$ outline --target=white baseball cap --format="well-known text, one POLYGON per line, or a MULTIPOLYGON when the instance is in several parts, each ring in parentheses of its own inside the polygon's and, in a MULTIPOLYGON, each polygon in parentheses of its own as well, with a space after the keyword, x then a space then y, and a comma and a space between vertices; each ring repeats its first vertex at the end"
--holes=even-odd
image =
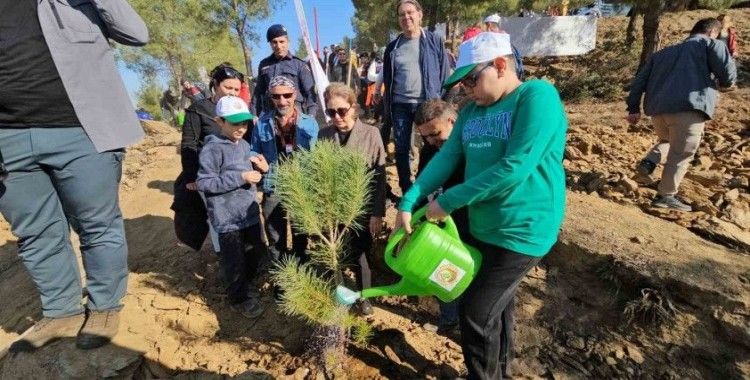
POLYGON ((484 19, 484 23, 493 23, 500 24, 501 19, 499 15, 496 13, 488 16, 484 19))
POLYGON ((242 122, 251 120, 255 117, 250 112, 245 101, 238 97, 234 96, 224 96, 218 100, 215 110, 216 116, 220 117, 233 124, 238 124, 242 122))
POLYGON ((510 37, 507 33, 487 32, 483 32, 470 39, 463 42, 459 47, 459 52, 455 70, 449 78, 445 82, 443 86, 448 87, 452 86, 461 80, 473 70, 478 64, 490 61, 498 57, 512 55, 513 52, 510 41, 510 37))

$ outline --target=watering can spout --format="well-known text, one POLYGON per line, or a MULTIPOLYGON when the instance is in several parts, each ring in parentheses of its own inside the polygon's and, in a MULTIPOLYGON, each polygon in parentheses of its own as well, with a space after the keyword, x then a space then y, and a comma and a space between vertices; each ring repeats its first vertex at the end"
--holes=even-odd
POLYGON ((430 292, 402 279, 402 280, 394 284, 376 287, 368 288, 358 292, 352 290, 340 285, 336 287, 335 294, 336 301, 342 305, 349 306, 353 304, 360 298, 371 298, 385 296, 418 296, 429 295, 430 292))

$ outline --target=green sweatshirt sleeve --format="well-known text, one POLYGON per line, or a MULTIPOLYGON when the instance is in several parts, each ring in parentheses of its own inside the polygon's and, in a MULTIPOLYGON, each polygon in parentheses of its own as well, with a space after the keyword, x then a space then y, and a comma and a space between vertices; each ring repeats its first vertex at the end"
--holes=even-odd
POLYGON ((520 97, 506 153, 498 162, 465 182, 449 189, 437 199, 441 207, 448 213, 465 206, 473 204, 506 192, 523 182, 540 163, 550 148, 555 137, 559 134, 560 119, 564 115, 558 93, 552 85, 541 82, 537 85, 528 87, 520 97))
POLYGON ((402 198, 399 206, 399 210, 408 212, 412 212, 415 204, 436 190, 447 181, 456 168, 457 163, 462 161, 463 155, 463 147, 461 141, 461 116, 459 115, 450 136, 420 174, 414 183, 402 198))

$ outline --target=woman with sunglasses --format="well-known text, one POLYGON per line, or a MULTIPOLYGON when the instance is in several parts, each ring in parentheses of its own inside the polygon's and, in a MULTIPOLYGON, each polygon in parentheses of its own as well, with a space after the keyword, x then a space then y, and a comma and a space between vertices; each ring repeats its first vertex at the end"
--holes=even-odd
MULTIPOLYGON (((219 134, 220 130, 215 121, 215 108, 218 100, 227 95, 238 96, 244 76, 229 64, 225 62, 214 68, 210 74, 211 79, 209 87, 212 94, 210 98, 198 100, 186 109, 185 121, 182 129, 181 154, 182 171, 175 181, 174 190, 174 201, 171 207, 175 212, 175 229, 178 239, 188 246, 199 251, 209 230, 205 205, 199 194, 195 183, 199 167, 199 154, 206 136, 219 134)), ((219 245, 215 245, 217 252, 219 245)))
MULTIPOLYGON (((324 97, 326 107, 325 112, 330 119, 330 126, 320 131, 320 138, 332 141, 351 150, 357 151, 362 153, 370 170, 374 171, 374 178, 370 185, 371 200, 366 213, 359 222, 366 229, 355 232, 350 241, 351 255, 356 260, 355 267, 358 267, 357 280, 360 289, 371 287, 371 273, 367 256, 370 251, 373 240, 381 231, 385 214, 386 183, 385 166, 385 153, 379 130, 375 127, 364 123, 359 119, 360 110, 354 91, 344 83, 333 83, 327 87, 324 97)), ((366 299, 358 304, 359 312, 365 315, 372 314, 372 307, 366 299)))

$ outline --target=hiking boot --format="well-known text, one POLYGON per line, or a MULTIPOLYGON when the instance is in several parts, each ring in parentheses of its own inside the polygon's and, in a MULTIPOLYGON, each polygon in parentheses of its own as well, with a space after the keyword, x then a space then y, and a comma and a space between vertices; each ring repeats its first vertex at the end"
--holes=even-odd
POLYGON ((657 164, 647 159, 642 159, 639 163, 636 168, 636 181, 642 183, 648 183, 653 182, 653 178, 651 178, 651 175, 654 171, 657 165, 657 164))
POLYGON ((670 195, 663 196, 658 194, 652 203, 653 208, 654 207, 672 209, 677 211, 690 212, 692 211, 692 207, 684 203, 674 196, 670 195))
POLYGON ((230 308, 234 311, 239 313, 243 316, 250 319, 254 319, 260 316, 264 311, 264 309, 257 298, 250 298, 242 303, 234 304, 230 305, 230 308))
POLYGON ((119 310, 110 310, 108 311, 89 311, 86 321, 77 338, 76 345, 79 349, 92 349, 101 347, 109 343, 113 337, 117 334, 119 325, 119 310))
POLYGON ((9 347, 8 351, 12 353, 33 351, 51 342, 64 338, 74 338, 81 328, 84 322, 84 313, 76 315, 58 318, 49 318, 45 317, 40 320, 9 347))

